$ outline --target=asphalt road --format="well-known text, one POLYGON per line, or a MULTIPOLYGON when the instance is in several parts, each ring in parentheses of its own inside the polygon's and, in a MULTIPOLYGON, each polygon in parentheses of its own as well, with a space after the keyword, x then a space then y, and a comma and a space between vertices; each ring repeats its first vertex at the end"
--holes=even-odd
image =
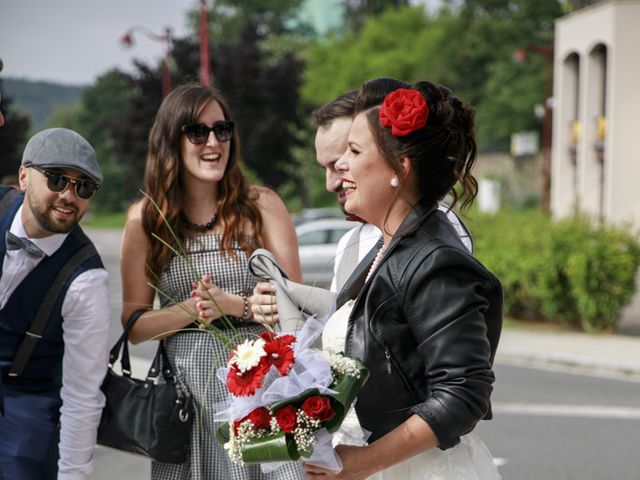
POLYGON ((497 382, 493 398, 495 420, 480 423, 478 430, 490 448, 499 465, 499 469, 504 479, 531 480, 547 479, 560 480, 580 479, 585 480, 640 480, 640 457, 637 453, 638 435, 640 428, 640 383, 593 376, 502 365, 496 365, 497 382))

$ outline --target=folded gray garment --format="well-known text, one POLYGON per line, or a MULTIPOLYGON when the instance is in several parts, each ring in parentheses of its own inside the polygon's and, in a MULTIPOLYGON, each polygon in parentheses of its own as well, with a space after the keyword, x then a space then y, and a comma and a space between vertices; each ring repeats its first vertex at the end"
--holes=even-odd
POLYGON ((294 282, 288 279, 286 275, 278 265, 272 253, 265 249, 255 249, 249 260, 249 269, 256 276, 274 285, 281 331, 288 332, 298 331, 307 317, 314 314, 320 317, 329 315, 335 307, 334 306, 337 295, 331 291, 294 282))

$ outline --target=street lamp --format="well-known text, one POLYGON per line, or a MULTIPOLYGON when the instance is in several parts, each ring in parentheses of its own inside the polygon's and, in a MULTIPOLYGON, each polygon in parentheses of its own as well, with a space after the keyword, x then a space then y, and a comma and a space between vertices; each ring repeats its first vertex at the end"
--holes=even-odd
POLYGON ((171 89, 171 79, 169 67, 169 57, 171 53, 172 43, 172 35, 170 27, 166 27, 163 34, 157 34, 144 26, 133 26, 120 38, 121 43, 129 48, 134 45, 133 34, 134 32, 138 32, 155 41, 162 42, 165 46, 165 55, 162 62, 162 87, 163 97, 169 93, 171 89))
POLYGON ((542 133, 541 137, 542 149, 542 183, 541 206, 542 211, 548 213, 550 209, 551 177, 551 155, 552 133, 552 103, 553 81, 553 65, 554 57, 553 46, 541 47, 533 45, 528 45, 515 51, 513 57, 514 61, 518 63, 524 63, 527 59, 529 53, 533 53, 541 56, 546 60, 545 64, 544 79, 544 95, 542 123, 542 133))
POLYGON ((200 81, 204 86, 211 86, 211 78, 209 62, 209 45, 208 28, 207 5, 207 0, 200 0, 200 14, 199 35, 200 51, 199 49, 200 59, 200 69, 199 73, 200 81))

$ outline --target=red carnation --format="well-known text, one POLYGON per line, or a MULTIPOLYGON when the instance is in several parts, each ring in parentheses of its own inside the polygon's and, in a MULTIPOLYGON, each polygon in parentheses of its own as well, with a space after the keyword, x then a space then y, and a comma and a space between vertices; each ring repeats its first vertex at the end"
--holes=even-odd
POLYGON ((230 369, 227 376, 227 388, 236 397, 253 395, 262 384, 263 379, 270 367, 270 365, 266 360, 263 356, 259 364, 246 372, 241 372, 234 364, 230 369))
POLYGON ((291 433, 296 428, 297 424, 297 412, 296 408, 291 405, 289 405, 282 408, 275 413, 275 416, 279 426, 286 433, 291 433))
POLYGON ((331 420, 334 416, 335 412, 328 397, 312 396, 306 399, 301 406, 301 410, 310 417, 323 422, 331 420))
POLYGON ((253 424, 255 429, 269 429, 271 416, 267 408, 263 407, 260 407, 255 409, 249 413, 248 418, 253 424))
POLYGON ((387 127, 391 127, 391 132, 393 136, 405 136, 421 128, 426 124, 429 113, 429 109, 426 101, 419 91, 407 89, 397 89, 385 97, 384 101, 378 115, 383 126, 387 127))

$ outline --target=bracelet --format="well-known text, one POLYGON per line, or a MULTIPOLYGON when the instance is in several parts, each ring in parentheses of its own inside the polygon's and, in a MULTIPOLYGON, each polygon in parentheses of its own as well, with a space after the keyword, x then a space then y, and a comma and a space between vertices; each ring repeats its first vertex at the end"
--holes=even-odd
POLYGON ((243 311, 241 319, 241 321, 246 322, 249 320, 249 302, 248 297, 244 294, 240 295, 243 301, 243 311))

